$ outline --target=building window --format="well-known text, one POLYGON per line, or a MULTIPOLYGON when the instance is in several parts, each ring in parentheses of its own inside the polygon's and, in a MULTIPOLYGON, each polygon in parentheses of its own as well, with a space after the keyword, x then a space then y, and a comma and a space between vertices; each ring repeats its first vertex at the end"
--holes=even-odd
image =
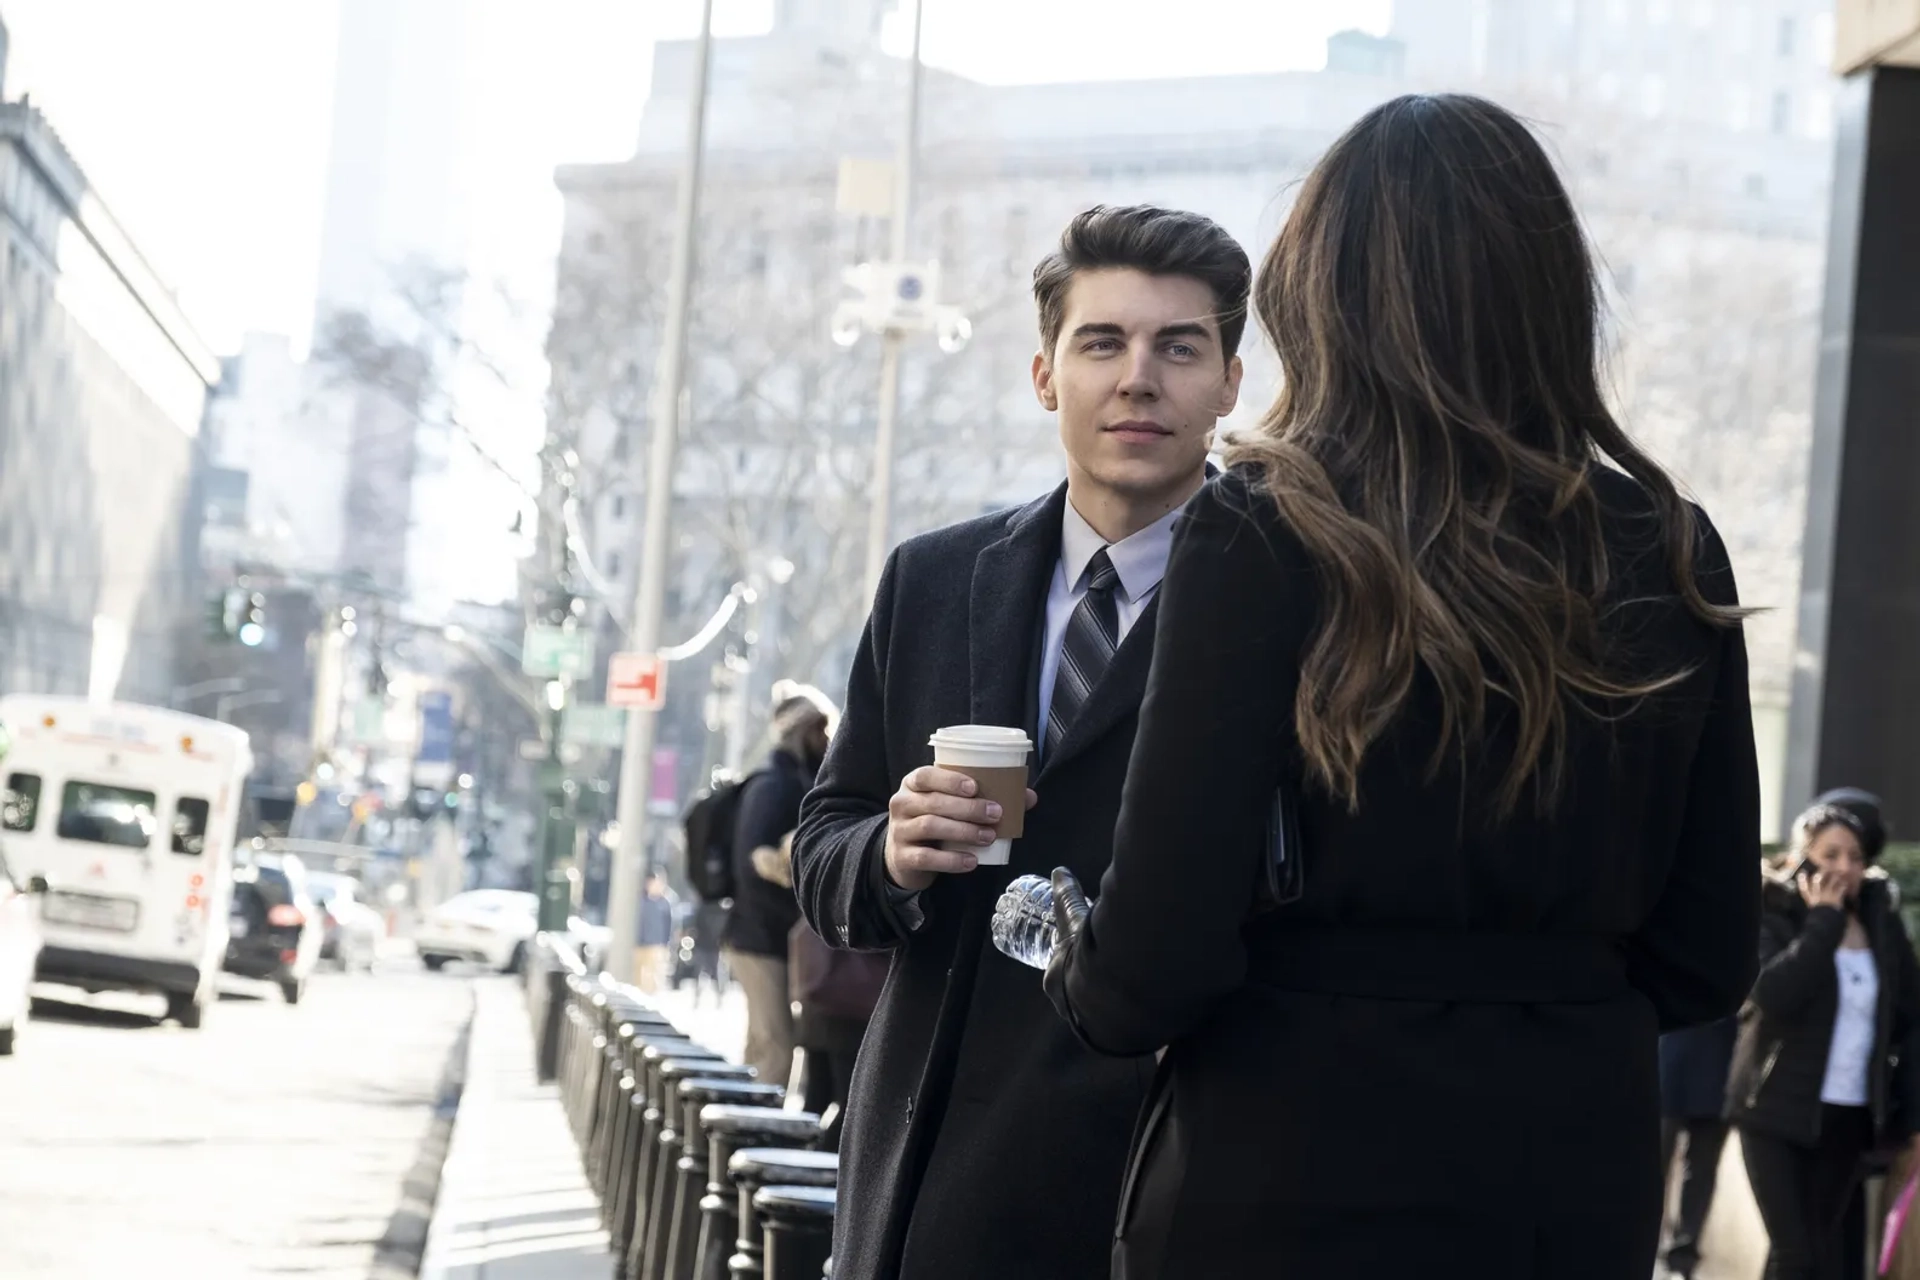
POLYGON ((1643 79, 1640 96, 1640 107, 1643 114, 1649 117, 1658 117, 1664 109, 1664 82, 1659 76, 1648 75, 1643 79))
POLYGON ((1648 0, 1647 7, 1647 20, 1650 25, 1663 26, 1669 21, 1671 15, 1669 0, 1648 0))
POLYGON ((1597 93, 1601 101, 1609 103, 1616 101, 1619 95, 1619 76, 1612 71, 1601 73, 1596 82, 1597 93))
POLYGON ((1777 54, 1782 57, 1792 57, 1795 51, 1796 39, 1796 25, 1793 17, 1787 15, 1779 20, 1777 39, 1777 54))
POLYGON ((1774 134, 1784 136, 1792 131, 1793 104, 1791 94, 1784 90, 1775 92, 1772 98, 1771 121, 1771 129, 1774 134))
POLYGON ((1715 16, 1715 7, 1714 0, 1696 0, 1692 8, 1692 20, 1694 27, 1702 29, 1710 28, 1714 24, 1715 16))
POLYGON ((1816 90, 1806 99, 1805 120, 1805 133, 1813 138, 1826 139, 1832 136, 1834 125, 1834 101, 1832 95, 1824 90, 1816 90))
POLYGON ((1746 196, 1753 199, 1764 199, 1766 192, 1766 184, 1764 176, 1758 173, 1745 175, 1744 188, 1746 196))
POLYGON ((1747 86, 1736 84, 1729 87, 1728 94, 1728 125, 1734 132, 1745 132, 1752 127, 1751 93, 1747 86))
POLYGON ((1816 65, 1827 67, 1832 63, 1834 55, 1834 16, 1830 13, 1821 13, 1813 18, 1812 35, 1809 44, 1812 58, 1816 65))
POLYGON ((1624 23, 1627 19, 1627 5, 1626 0, 1607 0, 1606 15, 1609 22, 1616 24, 1624 23))

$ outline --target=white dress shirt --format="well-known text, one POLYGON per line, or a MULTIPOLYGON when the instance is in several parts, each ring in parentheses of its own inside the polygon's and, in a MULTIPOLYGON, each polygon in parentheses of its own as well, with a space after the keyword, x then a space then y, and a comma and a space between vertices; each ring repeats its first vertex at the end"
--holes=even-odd
POLYGON ((1119 578, 1114 593, 1118 619, 1118 641, 1123 641, 1155 595, 1163 577, 1171 547, 1174 524, 1182 508, 1177 507, 1161 519, 1118 542, 1109 545, 1067 501, 1062 518, 1061 553, 1050 582, 1046 606, 1046 624, 1039 681, 1039 732, 1043 752, 1049 714, 1065 632, 1072 613, 1088 590, 1087 568, 1094 555, 1104 547, 1119 578))

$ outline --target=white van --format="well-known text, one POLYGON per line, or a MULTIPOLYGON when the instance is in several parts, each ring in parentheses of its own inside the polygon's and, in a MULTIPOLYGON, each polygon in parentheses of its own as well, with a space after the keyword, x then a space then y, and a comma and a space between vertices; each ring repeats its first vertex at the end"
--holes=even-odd
POLYGON ((49 886, 39 905, 44 943, 36 969, 39 979, 94 991, 124 989, 164 994, 170 1015, 189 1028, 199 1027, 226 950, 236 828, 252 759, 246 733, 223 723, 151 707, 50 696, 0 696, 0 719, 13 739, 1 768, 0 836, 17 877, 43 876, 49 886))

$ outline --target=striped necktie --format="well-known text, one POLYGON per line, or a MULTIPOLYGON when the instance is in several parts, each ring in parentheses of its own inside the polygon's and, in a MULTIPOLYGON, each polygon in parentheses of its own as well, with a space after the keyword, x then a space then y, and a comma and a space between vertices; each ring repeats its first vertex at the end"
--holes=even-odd
POLYGON ((1119 642, 1118 610, 1114 592, 1120 580, 1104 546, 1092 557, 1085 572, 1088 588, 1072 613, 1066 626, 1048 716, 1046 746, 1054 749, 1062 740, 1109 666, 1119 642))

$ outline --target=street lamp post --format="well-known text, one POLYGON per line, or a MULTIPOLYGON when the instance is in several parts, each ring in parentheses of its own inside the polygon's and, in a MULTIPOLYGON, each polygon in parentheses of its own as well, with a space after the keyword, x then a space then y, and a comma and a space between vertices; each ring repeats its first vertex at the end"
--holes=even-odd
MULTIPOLYGON (((890 541, 895 440, 899 401, 899 378, 904 332, 895 325, 885 330, 874 455, 865 572, 868 598, 876 592, 890 541)), ((917 148, 922 72, 921 46, 924 0, 915 0, 905 116, 894 177, 891 241, 891 262, 898 265, 907 262, 917 148)))
MULTIPOLYGON (((651 437, 643 495, 647 507, 638 553, 639 561, 631 633, 633 649, 650 655, 659 651, 667 573, 669 566, 670 517, 694 266, 712 42, 713 0, 704 0, 690 96, 686 155, 680 185, 667 310, 657 374, 652 390, 651 437)), ((606 967, 617 980, 631 979, 640 890, 648 847, 646 830, 656 718, 651 710, 636 708, 628 713, 618 800, 619 847, 614 851, 609 871, 608 924, 611 934, 606 967)))

